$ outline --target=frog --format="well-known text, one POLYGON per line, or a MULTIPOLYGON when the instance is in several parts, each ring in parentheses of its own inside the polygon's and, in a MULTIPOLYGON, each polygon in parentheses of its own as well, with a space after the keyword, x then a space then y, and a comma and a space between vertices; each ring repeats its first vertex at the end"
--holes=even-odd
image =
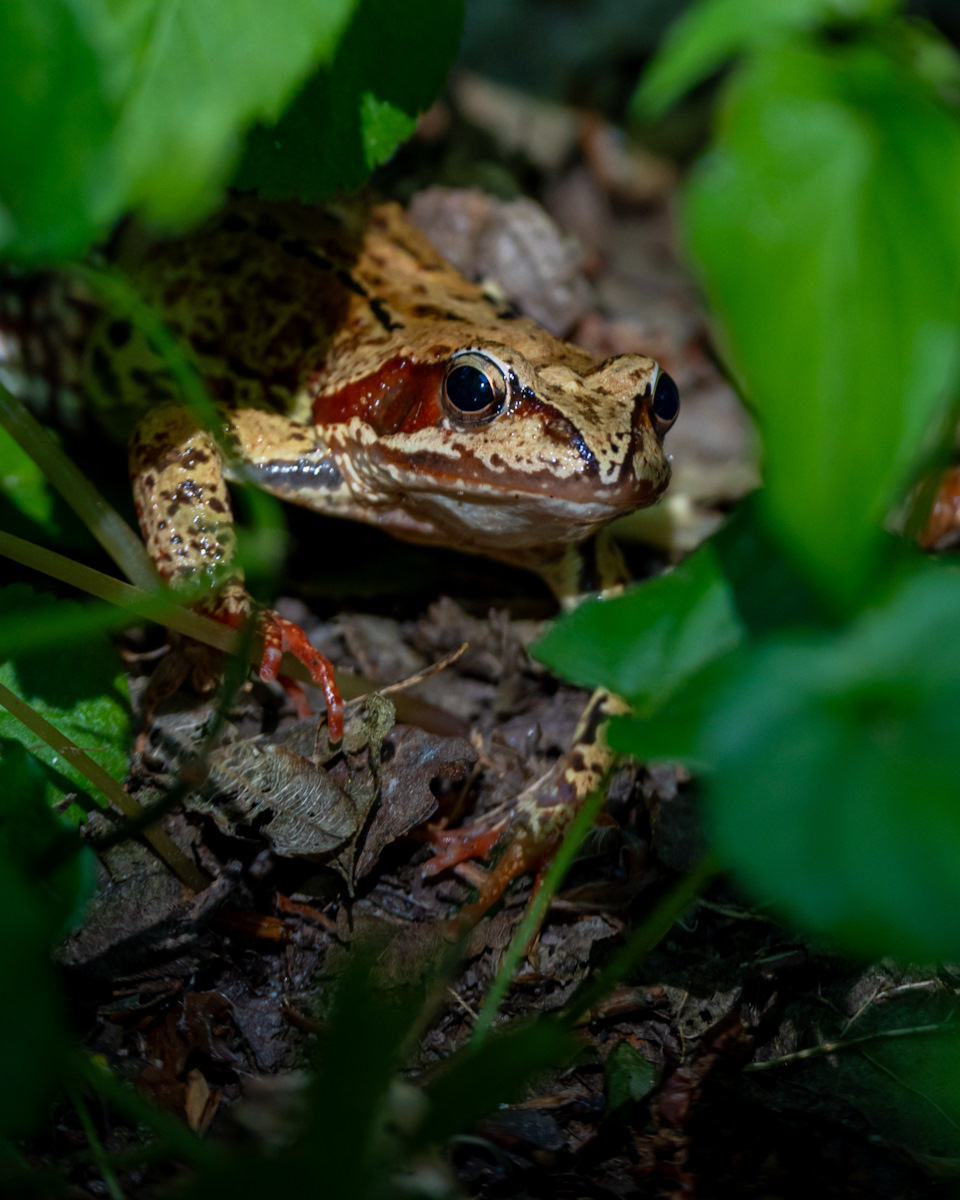
MULTIPOLYGON (((673 379, 649 356, 625 353, 599 362, 591 353, 544 331, 487 285, 466 279, 440 255, 394 201, 369 201, 323 207, 239 196, 197 230, 175 239, 120 247, 119 260, 183 348, 217 407, 217 429, 206 428, 184 400, 168 361, 128 319, 107 316, 91 337, 84 370, 87 389, 117 424, 130 423, 130 474, 142 533, 158 573, 175 588, 211 581, 215 590, 200 606, 225 624, 240 625, 253 611, 238 566, 228 483, 238 479, 320 514, 369 523, 406 541, 454 548, 536 571, 566 608, 576 603, 583 589, 585 543, 615 518, 657 502, 671 477, 663 440, 679 414, 679 393, 673 379)), ((547 859, 572 814, 599 781, 611 760, 598 731, 623 703, 602 690, 592 697, 566 759, 507 811, 468 830, 433 830, 435 856, 426 873, 453 867, 469 875, 481 894, 467 918, 486 910, 513 877, 547 859), (510 845, 487 880, 473 859, 487 856, 509 833, 510 845)), ((299 658, 324 692, 331 738, 342 731, 342 707, 332 669, 297 626, 267 609, 258 618, 265 645, 259 674, 275 680, 284 650, 299 658)), ((622 586, 622 568, 613 554, 605 571, 608 588, 622 586)), ((308 707, 296 684, 285 683, 301 713, 308 707)))

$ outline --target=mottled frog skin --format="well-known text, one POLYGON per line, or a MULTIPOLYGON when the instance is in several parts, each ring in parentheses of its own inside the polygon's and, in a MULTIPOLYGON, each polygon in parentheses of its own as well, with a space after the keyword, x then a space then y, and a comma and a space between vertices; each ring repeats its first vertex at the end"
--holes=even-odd
MULTIPOLYGON (((449 266, 392 203, 337 213, 241 201, 195 234, 152 250, 133 268, 137 285, 182 339, 210 392, 220 402, 236 454, 259 485, 277 496, 326 514, 370 522, 406 539, 450 546, 545 571, 557 587, 553 566, 604 522, 657 500, 670 478, 661 438, 676 415, 676 390, 651 359, 631 354, 600 362, 493 301, 449 266)), ((167 369, 125 322, 105 324, 88 357, 88 379, 107 402, 146 411, 132 441, 132 468, 141 520, 151 553, 166 577, 183 578, 230 560, 233 550, 229 504, 213 444, 181 407, 167 369)))
MULTIPOLYGON (((127 269, 185 347, 222 416, 221 438, 215 439, 183 405, 167 366, 125 320, 105 321, 87 355, 88 387, 108 406, 114 424, 130 415, 132 478, 142 529, 157 568, 172 583, 195 582, 206 574, 219 579, 217 598, 206 608, 221 620, 237 623, 250 608, 239 573, 231 567, 235 545, 226 479, 239 473, 275 495, 325 514, 369 522, 405 539, 454 547, 538 570, 564 600, 578 589, 577 546, 610 519, 655 502, 668 483, 669 465, 661 444, 679 409, 675 385, 650 358, 631 354, 597 362, 591 355, 550 335, 456 272, 391 202, 324 211, 241 199, 193 235, 125 256, 127 269)), ((597 730, 620 702, 599 692, 588 707, 572 750, 547 778, 526 791, 509 810, 465 831, 435 831, 434 870, 457 864, 481 890, 470 919, 487 907, 515 875, 548 857, 566 823, 611 762, 597 730), (490 850, 508 829, 513 840, 485 883, 464 859, 490 850)), ((341 728, 341 711, 330 668, 296 628, 267 612, 261 618, 266 644, 262 675, 275 678, 282 650, 295 652, 326 691, 332 736, 341 728)))

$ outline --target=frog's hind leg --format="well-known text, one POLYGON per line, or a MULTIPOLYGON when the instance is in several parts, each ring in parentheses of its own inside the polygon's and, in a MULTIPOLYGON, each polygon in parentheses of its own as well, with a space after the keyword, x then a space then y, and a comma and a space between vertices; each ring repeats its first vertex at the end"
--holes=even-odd
POLYGON ((459 829, 430 830, 427 840, 437 848, 435 857, 422 866, 422 875, 429 876, 451 867, 477 889, 477 899, 459 912, 451 924, 451 932, 459 935, 475 923, 502 895, 514 878, 533 870, 541 874, 553 857, 569 824, 589 797, 602 787, 616 758, 605 740, 605 724, 610 717, 630 711, 623 701, 605 689, 598 689, 592 696, 578 722, 570 749, 548 772, 525 789, 507 811, 459 829), (468 860, 487 855, 502 847, 501 855, 493 869, 486 871, 468 860))
MULTIPOLYGON (((244 588, 242 571, 235 562, 236 536, 221 454, 212 437, 186 408, 172 403, 149 410, 137 425, 130 442, 130 469, 137 512, 150 555, 162 577, 172 586, 183 589, 212 588, 209 594, 194 605, 200 612, 237 629, 252 616, 255 606, 244 588)), ((281 656, 287 650, 306 666, 312 678, 325 694, 331 740, 338 741, 342 733, 342 703, 329 662, 311 645, 301 629, 270 610, 260 610, 257 619, 264 646, 260 669, 262 679, 277 680, 281 656)), ((191 647, 159 674, 157 686, 150 698, 153 707, 190 675, 199 691, 210 690, 218 674, 210 651, 191 647)), ((228 432, 243 457, 243 421, 228 419, 228 432)), ((300 685, 283 679, 300 714, 308 711, 300 685)))

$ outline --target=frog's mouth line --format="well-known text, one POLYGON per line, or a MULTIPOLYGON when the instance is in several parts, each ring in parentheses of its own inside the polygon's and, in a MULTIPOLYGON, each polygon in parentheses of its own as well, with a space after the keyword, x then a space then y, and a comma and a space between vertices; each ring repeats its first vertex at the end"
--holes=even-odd
POLYGON ((573 510, 583 507, 603 510, 605 520, 654 502, 665 489, 670 479, 670 467, 664 455, 628 454, 612 482, 601 482, 597 465, 570 452, 541 465, 512 466, 493 454, 488 460, 461 450, 457 455, 427 450, 410 453, 382 445, 369 454, 372 473, 388 487, 396 487, 411 495, 426 493, 487 503, 536 507, 544 502, 573 510))

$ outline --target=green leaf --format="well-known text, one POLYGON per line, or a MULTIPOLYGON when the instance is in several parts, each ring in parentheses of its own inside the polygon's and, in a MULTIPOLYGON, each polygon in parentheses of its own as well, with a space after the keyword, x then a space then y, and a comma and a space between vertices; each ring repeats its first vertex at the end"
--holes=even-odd
POLYGON ((391 0, 361 0, 332 64, 312 77, 277 124, 252 130, 234 183, 241 188, 258 188, 264 197, 296 196, 306 202, 325 198, 340 190, 353 190, 366 180, 372 167, 386 160, 413 130, 416 115, 428 108, 443 84, 461 38, 462 0, 413 0, 400 6, 391 0))
POLYGON ((121 101, 117 130, 119 207, 141 207, 150 219, 179 222, 212 205, 236 153, 239 132, 254 120, 275 120, 294 91, 318 62, 329 62, 353 8, 352 0, 275 0, 267 6, 255 0, 105 0, 113 18, 118 55, 110 60, 121 101))
POLYGON ((80 18, 81 6, 61 0, 5 0, 0 6, 0 249, 27 258, 46 256, 65 257, 82 252, 100 227, 102 181, 113 173, 115 165, 109 140, 114 118, 100 59, 80 18))
POLYGON ((0 1136, 16 1137, 28 1131, 54 1087, 69 1044, 57 983, 50 959, 51 946, 91 882, 90 852, 81 850, 45 806, 47 784, 42 766, 18 744, 0 739, 0 943, 3 947, 4 975, 10 984, 0 989, 0 1059, 3 1063, 4 1086, 0 1091, 0 1136), (70 855, 57 854, 66 839, 70 855))
POLYGON ((733 56, 756 51, 827 23, 885 16, 898 8, 898 0, 760 0, 703 0, 686 10, 672 26, 662 48, 644 77, 631 103, 637 118, 655 118, 661 115, 685 93, 719 69, 733 56))
POLYGON ((411 136, 416 127, 416 116, 405 112, 388 101, 381 101, 371 92, 365 92, 361 98, 360 118, 361 122, 361 134, 367 168, 372 171, 375 167, 387 161, 401 143, 411 136))
MULTIPOLYGON (((115 651, 105 634, 88 631, 80 642, 47 652, 32 651, 28 656, 14 656, 0 664, 0 681, 93 757, 108 772, 121 781, 126 774, 131 712, 124 673, 119 669, 115 651)), ((52 805, 75 793, 79 800, 67 812, 74 820, 81 820, 87 808, 104 801, 79 772, 0 707, 0 735, 25 745, 44 765, 46 803, 52 805)), ((65 622, 84 619, 84 608, 73 602, 57 601, 22 584, 0 589, 0 617, 6 628, 29 628, 30 622, 56 606, 65 622)))
POLYGON ((31 540, 44 540, 48 545, 52 540, 64 547, 88 549, 92 544, 91 536, 64 499, 51 489, 43 472, 4 429, 0 429, 0 528, 5 532, 31 540))
POLYGON ((960 807, 957 803, 957 780, 960 776, 960 572, 952 568, 928 569, 907 578, 884 605, 867 611, 840 637, 812 635, 775 640, 743 655, 723 686, 717 687, 699 738, 699 753, 712 767, 704 781, 709 825, 719 853, 756 895, 771 901, 809 930, 835 938, 852 950, 870 954, 898 954, 916 961, 960 956, 960 807))
POLYGON ((922 83, 875 47, 855 45, 827 49, 771 48, 740 72, 730 90, 716 147, 697 172, 686 199, 686 229, 722 327, 730 359, 757 413, 764 444, 766 488, 761 499, 772 532, 834 604, 851 606, 862 593, 880 552, 882 521, 916 463, 944 425, 958 376, 960 289, 960 123, 922 83))
POLYGON ((555 672, 585 687, 606 687, 629 700, 638 709, 649 713, 702 668, 740 644, 748 633, 757 634, 771 627, 817 621, 819 613, 818 603, 757 522, 752 505, 747 505, 730 523, 674 570, 612 599, 587 601, 555 624, 533 647, 533 653, 555 672))
POLYGON ((11 506, 29 523, 39 526, 46 534, 53 534, 57 528, 54 518, 54 496, 43 473, 30 456, 26 454, 5 430, 0 429, 0 496, 4 507, 11 506))
POLYGON ((658 1073, 657 1068, 626 1040, 620 1040, 606 1060, 604 1071, 608 1116, 617 1110, 642 1100, 658 1085, 658 1073))
POLYGON ((174 224, 196 219, 215 204, 236 157, 241 132, 254 120, 275 120, 290 96, 317 63, 329 61, 352 9, 352 0, 276 0, 268 6, 251 0, 102 0, 11 0, 0 7, 0 249, 20 258, 63 257, 79 254, 119 216, 135 207, 149 219, 174 224))

